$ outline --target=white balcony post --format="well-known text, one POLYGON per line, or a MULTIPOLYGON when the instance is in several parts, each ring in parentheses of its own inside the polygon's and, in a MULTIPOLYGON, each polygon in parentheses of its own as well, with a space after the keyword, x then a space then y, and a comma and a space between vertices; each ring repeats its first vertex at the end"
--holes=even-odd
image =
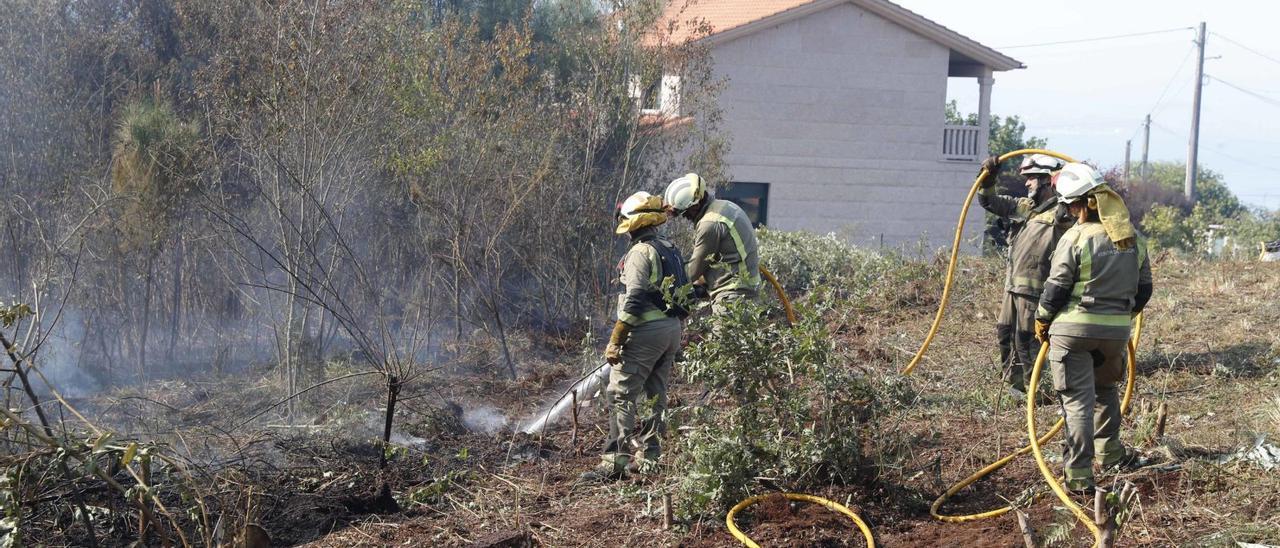
POLYGON ((979 130, 977 151, 980 161, 990 155, 989 145, 991 92, 994 81, 990 67, 983 67, 982 76, 978 76, 979 90, 979 101, 978 120, 979 130))

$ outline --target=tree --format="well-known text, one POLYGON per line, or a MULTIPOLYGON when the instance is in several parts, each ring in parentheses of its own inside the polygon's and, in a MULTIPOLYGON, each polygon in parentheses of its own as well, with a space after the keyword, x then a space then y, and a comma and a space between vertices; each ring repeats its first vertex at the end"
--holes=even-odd
MULTIPOLYGON (((991 155, 999 156, 1016 150, 1027 149, 1045 149, 1048 144, 1047 139, 1026 135, 1026 126, 1017 115, 1002 117, 992 114, 990 118, 990 122, 988 147, 991 155)), ((1008 225, 1004 219, 988 214, 985 217, 984 244, 984 252, 993 253, 1007 246, 1008 225)), ((1016 164, 1004 166, 997 180, 1000 193, 1013 196, 1026 196, 1026 189, 1023 178, 1017 175, 1016 164)), ((947 124, 977 126, 979 122, 977 113, 963 115, 959 112, 956 101, 952 100, 946 104, 945 117, 947 124)), ((1011 162, 1021 162, 1019 158, 1011 162)))
MULTIPOLYGON (((990 154, 997 156, 1020 149, 1044 149, 1048 143, 1047 139, 1026 135, 1026 126, 1019 116, 1015 115, 1003 117, 994 114, 990 115, 989 141, 990 154)), ((963 115, 959 112, 956 100, 946 103, 945 116, 946 124, 979 126, 978 114, 974 113, 963 115)))

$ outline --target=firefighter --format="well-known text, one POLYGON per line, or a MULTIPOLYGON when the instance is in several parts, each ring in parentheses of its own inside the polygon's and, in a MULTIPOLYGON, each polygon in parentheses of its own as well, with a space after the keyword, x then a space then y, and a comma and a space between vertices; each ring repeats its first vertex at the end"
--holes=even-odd
POLYGON ((1034 317, 1056 242, 1074 222, 1056 196, 1050 175, 1062 167, 1063 162, 1051 156, 1036 154, 1023 159, 1018 171, 1025 181, 1027 197, 1018 197, 998 194, 995 184, 1000 167, 1000 160, 994 155, 982 164, 987 174, 982 180, 978 200, 980 205, 990 213, 1006 221, 1009 225, 1008 256, 1003 297, 996 328, 1001 357, 1002 379, 1015 399, 1024 401, 1032 364, 1038 348, 1034 341, 1034 317))
POLYGON ((582 475, 584 480, 619 480, 627 474, 650 471, 661 455, 660 437, 664 431, 663 415, 667 404, 667 389, 672 370, 672 365, 680 344, 683 317, 687 316, 686 308, 675 303, 672 296, 687 284, 682 258, 676 246, 655 230, 668 219, 661 197, 638 191, 626 199, 619 207, 617 233, 629 235, 630 246, 620 265, 620 280, 624 288, 618 302, 617 319, 604 355, 611 368, 605 394, 611 408, 608 438, 599 467, 582 475), (651 402, 651 414, 637 426, 638 408, 646 401, 651 402), (633 452, 642 451, 642 459, 633 462, 633 452))
POLYGON ((715 199, 700 176, 692 172, 670 182, 664 194, 664 201, 671 214, 681 216, 695 223, 694 247, 687 265, 687 278, 698 287, 698 295, 704 290, 712 301, 712 312, 716 315, 724 314, 730 307, 730 302, 757 298, 760 285, 758 246, 754 228, 745 212, 734 202, 715 199))
POLYGON ((1066 423, 1064 473, 1067 487, 1080 494, 1089 494, 1094 490, 1093 465, 1096 456, 1103 468, 1145 466, 1147 459, 1127 449, 1120 440, 1121 413, 1119 389, 1125 373, 1126 352, 1133 316, 1142 311, 1151 296, 1153 287, 1145 240, 1135 231, 1122 198, 1105 183, 1099 172, 1082 163, 1068 163, 1055 176, 1056 188, 1076 223, 1058 242, 1036 315, 1036 339, 1049 344, 1048 359, 1053 387, 1059 397, 1066 423))

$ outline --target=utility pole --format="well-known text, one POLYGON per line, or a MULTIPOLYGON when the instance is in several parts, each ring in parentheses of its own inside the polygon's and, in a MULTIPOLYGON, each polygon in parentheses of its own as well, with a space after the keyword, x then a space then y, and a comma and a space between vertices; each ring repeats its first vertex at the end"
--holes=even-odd
POLYGON ((1126 185, 1128 184, 1130 177, 1130 164, 1131 144, 1131 140, 1126 140, 1123 173, 1123 180, 1126 185))
POLYGON ((1148 163, 1149 142, 1151 119, 1150 114, 1146 115, 1143 125, 1144 132, 1141 163, 1139 176, 1145 185, 1148 181, 1149 170, 1148 163))
POLYGON ((1203 80, 1203 72, 1206 37, 1206 24, 1201 21, 1198 31, 1198 37, 1195 43, 1198 47, 1198 59, 1196 73, 1196 83, 1194 93, 1191 124, 1185 182, 1184 193, 1189 202, 1194 204, 1196 199, 1197 164, 1199 129, 1203 80))

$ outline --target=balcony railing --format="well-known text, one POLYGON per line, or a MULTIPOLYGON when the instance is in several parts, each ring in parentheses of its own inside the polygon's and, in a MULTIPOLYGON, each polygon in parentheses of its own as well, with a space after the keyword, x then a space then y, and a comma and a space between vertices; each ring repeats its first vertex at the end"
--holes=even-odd
POLYGON ((962 161, 975 162, 980 159, 979 143, 980 127, 964 125, 943 125, 942 158, 947 161, 962 161))

